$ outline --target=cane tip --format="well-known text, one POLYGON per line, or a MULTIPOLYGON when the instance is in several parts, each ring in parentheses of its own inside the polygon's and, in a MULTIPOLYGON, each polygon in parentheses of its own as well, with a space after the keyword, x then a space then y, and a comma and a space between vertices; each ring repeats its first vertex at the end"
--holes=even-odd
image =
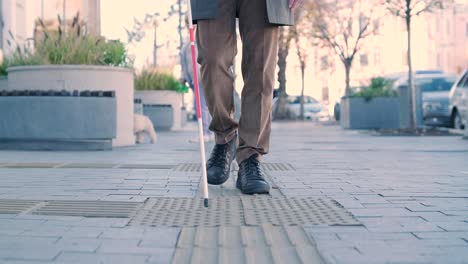
POLYGON ((209 202, 208 198, 205 198, 204 201, 204 207, 207 208, 209 207, 209 202))

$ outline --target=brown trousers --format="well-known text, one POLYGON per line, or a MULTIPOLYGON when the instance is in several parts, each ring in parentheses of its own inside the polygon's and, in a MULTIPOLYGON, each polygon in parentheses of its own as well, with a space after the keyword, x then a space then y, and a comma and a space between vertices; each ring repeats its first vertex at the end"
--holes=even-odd
POLYGON ((239 163, 255 154, 263 155, 268 153, 271 129, 272 105, 278 44, 278 26, 268 24, 266 0, 219 0, 218 15, 216 19, 198 21, 197 33, 198 55, 198 61, 201 65, 201 78, 209 110, 212 116, 210 128, 215 134, 217 144, 225 144, 235 137, 238 130, 239 142, 237 157, 239 163), (233 119, 234 107, 233 97, 234 83, 234 77, 231 70, 237 51, 236 24, 236 17, 239 17, 239 26, 240 34, 243 45, 242 70, 244 85, 241 97, 242 101, 241 116, 239 124, 233 119))

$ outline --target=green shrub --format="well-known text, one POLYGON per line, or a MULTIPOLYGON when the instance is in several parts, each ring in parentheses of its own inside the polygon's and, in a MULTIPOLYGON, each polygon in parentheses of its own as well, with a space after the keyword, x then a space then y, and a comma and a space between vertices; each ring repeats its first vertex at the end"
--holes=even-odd
POLYGON ((0 76, 6 76, 7 74, 7 70, 6 72, 7 68, 6 62, 4 59, 1 64, 0 62, 0 76))
POLYGON ((386 79, 382 77, 376 77, 371 79, 371 82, 369 86, 361 88, 361 90, 357 92, 353 92, 349 97, 362 97, 367 101, 369 101, 376 97, 394 97, 398 96, 396 91, 392 89, 393 83, 393 82, 386 79))
POLYGON ((166 90, 175 91, 181 93, 185 93, 188 91, 188 87, 182 84, 174 77, 168 73, 156 71, 143 70, 141 73, 135 76, 135 90, 166 90))
POLYGON ((104 38, 87 34, 83 27, 82 23, 78 22, 78 14, 74 19, 71 26, 65 34, 61 26, 52 31, 47 29, 43 22, 39 20, 42 30, 42 34, 35 34, 35 49, 32 51, 26 48, 17 47, 16 51, 10 56, 6 58, 6 66, 10 67, 14 66, 35 65, 97 65, 123 67, 129 68, 133 66, 133 62, 129 57, 123 43, 119 41, 106 41, 104 38))

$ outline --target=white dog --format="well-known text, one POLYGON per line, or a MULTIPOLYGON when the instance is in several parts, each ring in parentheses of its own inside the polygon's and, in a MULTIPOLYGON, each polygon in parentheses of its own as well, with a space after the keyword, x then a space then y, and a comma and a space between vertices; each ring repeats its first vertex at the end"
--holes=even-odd
POLYGON ((144 142, 144 134, 146 133, 150 138, 151 145, 157 142, 157 135, 154 128, 152 121, 146 116, 138 114, 134 114, 134 132, 136 135, 136 141, 139 145, 140 144, 144 142))

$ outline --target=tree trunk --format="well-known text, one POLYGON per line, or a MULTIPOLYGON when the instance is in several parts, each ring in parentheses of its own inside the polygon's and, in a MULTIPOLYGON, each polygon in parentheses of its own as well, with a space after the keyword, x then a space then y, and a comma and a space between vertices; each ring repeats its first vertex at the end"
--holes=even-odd
POLYGON ((350 95, 351 93, 350 78, 350 74, 351 70, 352 62, 350 59, 346 59, 344 62, 345 72, 345 95, 350 95))
POLYGON ((303 62, 301 62, 301 69, 302 85, 301 96, 300 115, 301 120, 305 120, 304 104, 304 100, 305 82, 305 66, 303 62))
MULTIPOLYGON (((183 33, 182 35, 183 27, 183 18, 184 14, 182 8, 182 0, 178 0, 177 4, 178 6, 178 26, 179 44, 179 48, 178 46, 179 52, 179 58, 181 62, 183 54, 182 56, 183 51, 182 50, 184 42, 183 33)), ((183 72, 181 67, 181 76, 183 76, 183 72)))
POLYGON ((291 38, 290 38, 288 30, 283 27, 280 30, 279 42, 278 61, 278 69, 279 67, 278 74, 279 90, 278 97, 276 107, 273 112, 274 119, 285 119, 289 118, 289 113, 287 96, 286 87, 286 74, 287 58, 289 51, 290 42, 291 38))
POLYGON ((408 50, 407 55, 408 68, 408 72, 409 106, 410 112, 409 123, 409 129, 413 130, 417 128, 416 121, 416 95, 414 83, 413 79, 413 75, 411 55, 411 14, 410 5, 411 1, 407 0, 407 9, 405 21, 406 21, 407 33, 407 45, 408 50))

